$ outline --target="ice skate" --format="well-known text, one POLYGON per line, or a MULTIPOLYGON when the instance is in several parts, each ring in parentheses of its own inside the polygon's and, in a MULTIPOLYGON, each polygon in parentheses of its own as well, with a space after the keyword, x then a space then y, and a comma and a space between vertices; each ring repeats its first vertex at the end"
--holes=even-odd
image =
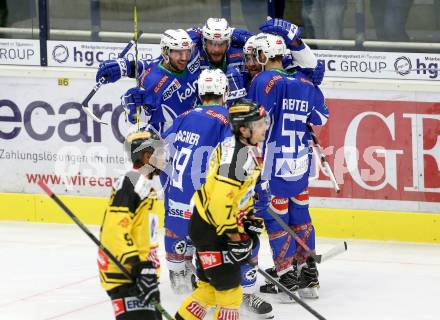
POLYGON ((316 266, 316 262, 310 256, 307 260, 305 265, 299 271, 299 289, 298 291, 301 298, 310 299, 315 299, 319 298, 318 290, 319 288, 318 271, 316 266))
POLYGON ((263 319, 274 319, 272 311, 272 305, 261 298, 254 294, 243 294, 243 301, 241 307, 246 312, 252 314, 252 318, 263 319))

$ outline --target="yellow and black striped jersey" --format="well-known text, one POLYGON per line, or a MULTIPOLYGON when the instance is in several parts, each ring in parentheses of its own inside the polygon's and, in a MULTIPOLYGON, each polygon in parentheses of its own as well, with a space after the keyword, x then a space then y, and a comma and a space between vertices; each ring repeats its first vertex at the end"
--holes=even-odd
POLYGON ((234 137, 230 137, 223 141, 212 154, 208 171, 205 182, 200 189, 196 191, 193 197, 194 203, 201 218, 206 222, 216 228, 216 233, 220 235, 227 233, 244 232, 240 222, 242 218, 250 212, 253 208, 253 195, 256 182, 259 177, 261 172, 261 168, 257 160, 258 152, 256 147, 246 145, 234 137))
MULTIPOLYGON (((133 266, 140 261, 151 260, 158 263, 157 254, 158 238, 157 240, 158 216, 150 212, 157 198, 151 196, 152 186, 152 180, 147 179, 141 174, 137 170, 133 169, 118 179, 113 187, 112 194, 102 222, 100 234, 100 241, 127 269, 130 273, 133 266)), ((105 290, 110 290, 122 284, 130 283, 118 268, 107 257, 100 249, 98 256, 98 264, 101 283, 105 290)))

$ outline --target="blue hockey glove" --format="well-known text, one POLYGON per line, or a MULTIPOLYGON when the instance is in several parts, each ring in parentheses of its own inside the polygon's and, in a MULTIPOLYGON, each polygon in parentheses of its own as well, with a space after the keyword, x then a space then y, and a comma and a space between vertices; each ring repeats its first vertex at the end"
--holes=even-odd
POLYGON ((253 36, 253 34, 247 30, 238 28, 234 28, 232 33, 231 40, 231 45, 235 47, 239 47, 239 48, 243 47, 248 39, 253 36))
POLYGON ((238 68, 234 67, 229 67, 226 72, 226 76, 228 80, 228 86, 229 92, 227 97, 228 103, 228 104, 233 102, 245 96, 246 96, 246 90, 244 82, 244 78, 243 75, 238 68))
POLYGON ((101 77, 107 78, 104 83, 113 83, 117 81, 122 77, 130 76, 131 72, 131 65, 130 61, 124 58, 119 58, 114 60, 107 60, 100 64, 96 76, 96 82, 98 82, 101 77))
POLYGON ((323 80, 325 72, 325 66, 323 62, 322 61, 318 61, 317 65, 313 71, 310 77, 314 85, 317 86, 321 84, 323 80))
POLYGON ((267 209, 268 209, 271 198, 271 196, 268 181, 265 181, 259 180, 255 187, 254 202, 255 215, 259 217, 262 217, 267 209))
POLYGON ((154 111, 156 109, 151 106, 149 97, 145 89, 136 87, 130 89, 122 96, 123 104, 125 105, 128 112, 128 122, 135 124, 137 121, 137 109, 140 107, 147 116, 151 116, 151 111, 154 111))
POLYGON ((139 263, 133 267, 132 275, 135 281, 138 292, 138 297, 144 305, 148 305, 153 299, 156 302, 160 302, 160 295, 158 285, 157 271, 155 265, 150 261, 146 261, 139 263))
POLYGON ((285 41, 287 48, 292 50, 296 50, 294 43, 295 41, 300 40, 301 31, 299 27, 294 24, 282 19, 276 18, 268 20, 261 25, 259 29, 263 32, 275 34, 281 36, 285 41))
POLYGON ((303 68, 297 67, 297 69, 305 74, 312 82, 315 86, 319 86, 322 82, 324 77, 325 71, 325 66, 323 62, 322 61, 318 61, 317 65, 314 69, 308 68, 303 68))

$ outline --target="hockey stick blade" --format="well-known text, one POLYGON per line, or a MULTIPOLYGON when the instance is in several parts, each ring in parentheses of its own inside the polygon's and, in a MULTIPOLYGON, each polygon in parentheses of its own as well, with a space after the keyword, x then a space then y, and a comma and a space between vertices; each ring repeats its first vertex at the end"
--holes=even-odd
POLYGON ((261 274, 270 282, 276 286, 294 300, 318 319, 322 320, 326 320, 326 318, 324 317, 315 310, 312 308, 301 299, 283 285, 278 281, 271 276, 264 270, 257 265, 256 264, 257 271, 261 274))
POLYGON ((105 77, 101 77, 97 83, 95 85, 92 90, 89 94, 84 100, 81 104, 84 112, 95 121, 102 124, 107 125, 109 124, 98 118, 91 110, 88 106, 88 103, 95 94, 104 83, 107 79, 105 77))
POLYGON ((347 242, 345 241, 335 246, 326 252, 322 254, 320 258, 321 262, 323 262, 340 254, 343 253, 348 250, 347 242))

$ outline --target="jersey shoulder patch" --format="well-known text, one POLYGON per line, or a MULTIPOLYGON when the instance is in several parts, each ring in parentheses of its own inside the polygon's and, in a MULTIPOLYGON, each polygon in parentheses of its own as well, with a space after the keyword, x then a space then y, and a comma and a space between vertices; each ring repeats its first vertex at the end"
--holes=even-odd
POLYGON ((234 154, 236 144, 236 140, 235 136, 232 136, 227 138, 221 143, 220 148, 220 153, 221 151, 220 158, 220 165, 229 164, 232 162, 234 154))

